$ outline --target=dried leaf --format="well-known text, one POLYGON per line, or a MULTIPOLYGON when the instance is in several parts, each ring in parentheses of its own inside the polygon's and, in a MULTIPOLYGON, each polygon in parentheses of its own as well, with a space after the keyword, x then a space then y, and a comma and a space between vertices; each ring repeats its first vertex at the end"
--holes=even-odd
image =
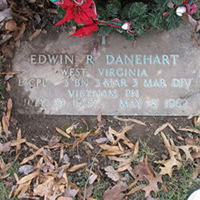
POLYGON ((9 98, 7 104, 7 112, 6 116, 9 122, 10 118, 12 109, 12 100, 13 99, 9 98))
POLYGON ((114 181, 116 182, 120 180, 120 176, 116 170, 111 166, 107 166, 107 167, 103 169, 106 171, 106 175, 114 181))
POLYGON ((139 150, 139 141, 137 141, 134 147, 134 150, 133 155, 136 156, 138 154, 139 150))
POLYGON ((173 126, 169 123, 166 123, 164 124, 157 129, 154 134, 155 135, 157 135, 158 134, 166 128, 168 127, 175 133, 177 133, 173 126))
POLYGON ((126 194, 128 195, 128 196, 133 194, 137 192, 138 191, 142 190, 145 186, 146 185, 140 185, 134 188, 126 194))
POLYGON ((67 154, 64 154, 62 161, 62 163, 66 164, 70 162, 70 159, 67 154))
POLYGON ((24 33, 26 29, 26 25, 24 22, 20 28, 20 31, 19 32, 14 39, 14 41, 16 41, 20 39, 24 33))
POLYGON ((94 150, 94 147, 88 142, 85 141, 82 143, 89 147, 89 149, 94 150))
POLYGON ((132 143, 130 141, 125 135, 128 131, 132 129, 134 125, 130 126, 127 126, 122 130, 119 132, 117 132, 113 130, 111 133, 113 135, 117 137, 117 138, 118 139, 114 140, 113 145, 115 145, 121 140, 125 141, 126 145, 128 143, 132 143))
POLYGON ((109 128, 108 132, 106 132, 106 136, 111 143, 114 143, 115 141, 114 137, 112 136, 117 132, 115 130, 110 127, 109 128))
POLYGON ((67 133, 60 129, 56 127, 56 131, 62 135, 63 136, 69 139, 70 138, 71 138, 67 133))
POLYGON ((11 86, 9 82, 7 82, 6 87, 6 91, 9 92, 11 91, 11 86))
POLYGON ((101 109, 98 109, 97 121, 100 123, 101 121, 102 123, 102 116, 101 109))
POLYGON ((200 128, 200 116, 196 117, 194 119, 194 124, 196 128, 200 128))
POLYGON ((6 22, 5 25, 5 29, 9 31, 14 31, 16 29, 17 25, 15 21, 14 20, 10 20, 6 22))
POLYGON ((21 146, 21 144, 26 142, 26 139, 18 139, 20 140, 16 140, 11 142, 11 146, 18 146, 18 148, 20 144, 21 146))
POLYGON ((174 166, 177 166, 179 170, 179 168, 183 165, 177 160, 177 157, 181 157, 179 156, 179 152, 176 152, 176 151, 167 139, 164 133, 162 132, 161 131, 161 135, 165 144, 165 147, 166 145, 168 152, 169 150, 170 158, 168 160, 160 161, 155 161, 155 163, 164 165, 164 167, 160 167, 161 171, 160 174, 164 175, 167 174, 171 177, 172 177, 172 174, 174 166))
POLYGON ((28 157, 23 159, 23 161, 19 164, 22 165, 32 160, 37 156, 42 154, 43 148, 39 148, 41 149, 38 149, 35 153, 28 157))
POLYGON ((77 188, 73 187, 73 188, 69 187, 68 186, 65 192, 65 197, 66 195, 69 199, 70 196, 70 198, 74 198, 77 194, 79 191, 80 190, 76 187, 77 188), (75 188, 76 189, 72 189, 74 188, 75 188))
POLYGON ((2 144, 0 142, 0 153, 5 152, 6 152, 10 151, 11 143, 12 142, 6 142, 8 143, 2 144))
POLYGON ((74 172, 80 169, 85 167, 86 165, 87 167, 87 163, 81 163, 83 164, 79 164, 72 167, 67 170, 70 172, 74 172))
POLYGON ((136 180, 135 178, 134 182, 131 183, 128 187, 128 189, 130 189, 135 186, 138 182, 137 178, 136 180))
POLYGON ((26 141, 27 142, 25 142, 27 146, 34 149, 35 150, 39 150, 39 148, 35 145, 31 143, 26 141))
POLYGON ((183 128, 178 129, 181 131, 195 133, 200 134, 200 130, 196 129, 189 128, 191 129, 183 128))
POLYGON ((78 137, 74 143, 73 144, 73 148, 77 148, 75 147, 81 142, 85 140, 87 136, 88 138, 88 136, 92 134, 89 132, 85 132, 87 133, 74 134, 75 137, 78 137))
POLYGON ((200 164, 199 164, 197 165, 196 166, 194 173, 193 171, 192 178, 193 180, 197 179, 200 173, 200 164))
POLYGON ((33 179, 39 174, 39 170, 36 171, 20 179, 17 184, 23 184, 27 182, 32 180, 33 179))
POLYGON ((145 186, 142 190, 146 191, 145 192, 145 197, 149 197, 152 190, 156 195, 160 190, 158 187, 158 183, 162 183, 162 176, 156 173, 155 172, 155 176, 149 175, 145 176, 148 181, 149 181, 149 185, 145 186))
POLYGON ((41 34, 42 30, 43 29, 36 29, 34 33, 30 36, 29 37, 30 42, 31 41, 35 38, 41 34))
POLYGON ((8 129, 9 125, 7 119, 5 115, 3 115, 2 120, 3 131, 5 132, 6 138, 7 139, 9 135, 9 130, 8 129))
POLYGON ((115 186, 106 190, 104 194, 104 200, 112 200, 110 199, 117 200, 123 200, 123 199, 125 195, 123 192, 127 190, 128 188, 127 184, 121 181, 119 181, 115 186))
POLYGON ((66 133, 69 134, 71 134, 74 129, 74 125, 71 126, 66 129, 66 133))
POLYGON ((94 183, 98 176, 96 176, 98 175, 94 173, 89 177, 88 181, 89 179, 89 183, 90 185, 94 183))
POLYGON ((52 136, 52 137, 48 143, 49 146, 51 147, 59 143, 61 139, 61 136, 54 136, 56 135, 52 136))
POLYGON ((18 171, 23 174, 26 175, 32 172, 33 172, 34 168, 32 165, 24 165, 20 167, 18 171))
POLYGON ((139 120, 130 118, 122 118, 115 116, 114 117, 114 118, 120 121, 127 122, 132 122, 137 124, 140 125, 146 126, 147 125, 143 122, 139 120))
POLYGON ((42 183, 38 185, 35 187, 34 188, 34 194, 39 196, 42 197, 49 197, 49 199, 52 193, 53 187, 55 183, 54 184, 54 179, 51 175, 51 178, 49 175, 48 179, 47 179, 42 183))
MULTIPOLYGON (((5 21, 3 20, 8 20, 12 18, 12 13, 10 8, 7 8, 3 9, 0 13, 0 22, 5 21)), ((2 0, 1 1, 2 3, 2 0)))
POLYGON ((122 154, 125 153, 120 150, 115 150, 117 151, 104 151, 99 154, 109 156, 120 155, 122 154))
POLYGON ((194 161, 193 156, 191 154, 190 149, 195 151, 196 152, 200 151, 200 147, 193 145, 187 145, 185 146, 177 146, 177 148, 182 150, 185 154, 186 156, 186 160, 189 160, 194 161))
POLYGON ((86 191, 86 199, 90 198, 92 195, 94 187, 93 185, 89 185, 89 186, 86 191))
POLYGON ((6 72, 0 72, 0 74, 5 75, 18 75, 22 73, 21 71, 8 71, 6 72))
POLYGON ((139 162, 138 165, 135 166, 132 170, 133 174, 135 179, 141 181, 145 181, 146 179, 145 175, 148 176, 146 175, 151 175, 151 173, 149 169, 148 170, 149 165, 148 167, 145 161, 142 162, 139 162))
POLYGON ((20 196, 21 195, 25 194, 29 188, 31 183, 31 181, 27 182, 23 184, 20 184, 17 189, 16 189, 14 193, 14 197, 18 195, 20 196))
POLYGON ((99 144, 105 143, 109 140, 105 137, 97 139, 94 141, 97 142, 99 144))
POLYGON ((2 136, 3 128, 0 122, 0 138, 2 136))

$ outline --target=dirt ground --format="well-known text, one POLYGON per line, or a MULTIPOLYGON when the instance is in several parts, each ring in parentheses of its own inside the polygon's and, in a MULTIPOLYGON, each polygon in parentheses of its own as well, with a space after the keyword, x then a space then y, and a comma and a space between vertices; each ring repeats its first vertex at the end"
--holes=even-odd
MULTIPOLYGON (((13 110, 12 119, 15 124, 16 124, 15 128, 21 128, 24 136, 28 141, 36 143, 39 146, 43 146, 45 142, 44 138, 50 139, 52 136, 57 134, 55 128, 56 127, 63 129, 65 129, 73 124, 78 124, 77 128, 77 132, 84 132, 93 130, 97 128, 97 116, 67 116, 33 115, 23 115, 19 114, 13 110)), ((168 122, 173 125, 176 130, 187 127, 192 129, 193 125, 193 120, 190 120, 186 117, 150 117, 143 116, 139 117, 130 117, 136 119, 137 119, 145 123, 148 126, 141 126, 136 124, 131 131, 128 132, 128 138, 134 143, 139 140, 147 144, 147 146, 158 154, 157 156, 160 157, 164 152, 163 144, 158 136, 154 136, 155 130, 162 125, 168 122)), ((125 125, 125 123, 116 119, 112 116, 102 116, 104 122, 102 131, 99 136, 105 137, 105 130, 106 132, 110 126, 119 132, 125 125)), ((170 129, 166 129, 166 133, 172 136, 172 137, 176 137, 175 133, 173 133, 170 129)), ((93 141, 89 140, 93 146, 95 144, 95 137, 91 137, 93 141)), ((126 116, 119 116, 122 118, 131 118, 126 116)), ((184 132, 178 134, 184 137, 184 132)), ((85 151, 88 149, 82 149, 85 151)))

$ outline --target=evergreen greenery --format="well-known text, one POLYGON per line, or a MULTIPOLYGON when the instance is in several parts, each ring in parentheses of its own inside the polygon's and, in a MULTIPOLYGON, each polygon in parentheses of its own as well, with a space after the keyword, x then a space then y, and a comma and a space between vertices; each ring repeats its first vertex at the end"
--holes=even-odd
MULTIPOLYGON (((176 11, 177 7, 183 5, 184 0, 140 0, 142 1, 136 0, 94 0, 96 4, 97 12, 100 20, 106 21, 110 21, 117 18, 123 22, 131 22, 131 30, 137 31, 137 34, 130 34, 126 31, 119 28, 115 28, 110 26, 104 25, 100 25, 100 28, 98 32, 99 35, 107 35, 115 31, 117 31, 123 34, 129 39, 133 39, 138 36, 143 34, 153 29, 167 30, 174 29, 180 26, 183 21, 181 17, 176 15, 176 11), (170 2, 176 5, 172 9, 168 6, 170 2), (167 12, 168 16, 162 15, 167 12)), ((200 19, 200 9, 194 14, 195 19, 200 19)), ((196 0, 195 3, 200 8, 200 4, 199 0, 196 0)))
MULTIPOLYGON (((100 1, 96 0, 97 10, 101 20, 111 20, 117 18, 123 21, 128 21, 132 23, 131 29, 136 31, 138 35, 133 35, 129 34, 124 30, 123 33, 126 37, 133 40, 136 36, 141 35, 150 30, 155 29, 168 30, 176 28, 183 22, 182 18, 176 15, 176 7, 183 5, 184 0, 152 0, 146 1, 144 0, 139 2, 135 1, 105 0, 100 1), (173 8, 169 8, 168 5, 172 1, 176 6, 173 8), (166 12, 170 13, 169 16, 165 17, 162 15, 166 12)), ((98 34, 107 34, 112 32, 117 29, 107 26, 101 26, 98 34)), ((200 11, 198 10, 195 14, 195 18, 200 19, 200 11)), ((197 2, 197 5, 200 9, 200 2, 197 2)))

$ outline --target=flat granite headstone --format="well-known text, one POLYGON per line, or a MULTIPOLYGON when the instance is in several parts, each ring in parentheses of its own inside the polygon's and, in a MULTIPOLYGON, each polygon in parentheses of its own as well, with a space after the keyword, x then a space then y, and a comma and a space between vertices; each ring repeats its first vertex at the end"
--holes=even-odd
POLYGON ((200 50, 194 47, 191 40, 190 28, 183 26, 178 29, 168 32, 153 32, 139 38, 136 44, 130 41, 118 34, 114 34, 106 38, 106 44, 102 45, 101 37, 96 36, 80 38, 78 37, 68 37, 66 33, 54 33, 42 34, 31 42, 23 42, 20 49, 17 50, 13 62, 13 70, 22 72, 12 80, 12 97, 19 113, 32 114, 42 113, 52 115, 96 115, 100 108, 103 115, 150 115, 177 116, 200 115, 200 50))

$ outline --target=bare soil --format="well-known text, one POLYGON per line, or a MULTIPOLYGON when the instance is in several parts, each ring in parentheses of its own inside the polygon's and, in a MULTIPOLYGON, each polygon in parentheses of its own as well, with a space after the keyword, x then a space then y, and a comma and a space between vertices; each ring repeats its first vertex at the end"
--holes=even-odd
MULTIPOLYGON (((68 127, 73 124, 78 124, 76 131, 79 132, 85 132, 89 130, 91 131, 97 129, 97 120, 96 116, 70 116, 30 115, 22 115, 15 112, 15 109, 12 114, 12 122, 14 122, 17 128, 21 128, 23 133, 23 137, 37 145, 39 147, 45 145, 47 141, 43 141, 43 138, 46 138, 50 140, 53 135, 58 135, 54 127, 58 127, 62 129, 66 129, 68 127)), ((146 123, 147 126, 135 125, 132 130, 128 132, 127 136, 133 144, 138 140, 144 143, 154 152, 156 152, 156 157, 160 158, 162 154, 166 153, 166 150, 159 136, 154 136, 154 133, 157 128, 167 122, 171 123, 177 131, 180 127, 193 127, 193 122, 186 117, 166 117, 133 117, 146 123)), ((111 116, 103 116, 104 124, 103 128, 101 133, 95 137, 88 137, 87 139, 95 148, 97 145, 95 139, 100 136, 105 136, 105 132, 110 127, 118 131, 122 129, 125 125, 125 123, 115 119, 111 116)), ((96 154, 99 149, 97 148, 92 152, 88 153, 88 149, 83 145, 79 145, 79 152, 76 152, 82 155, 83 159, 92 157, 91 154, 96 154)), ((175 138, 178 136, 169 129, 165 129, 165 132, 175 138)), ((184 138, 184 133, 177 133, 180 135, 184 138)), ((125 116, 121 118, 131 118, 125 116)), ((12 131, 16 132, 15 130, 12 131)))

